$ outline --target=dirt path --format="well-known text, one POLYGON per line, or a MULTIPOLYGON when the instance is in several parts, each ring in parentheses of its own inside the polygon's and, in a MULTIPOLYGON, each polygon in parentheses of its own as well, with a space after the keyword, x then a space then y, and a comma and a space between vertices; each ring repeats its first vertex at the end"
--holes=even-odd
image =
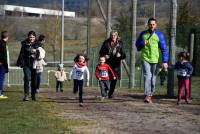
POLYGON ((162 97, 157 96, 153 104, 147 104, 143 103, 143 95, 124 92, 116 92, 115 97, 111 100, 105 100, 102 102, 97 96, 99 95, 99 91, 87 89, 84 95, 84 107, 79 107, 78 102, 76 98, 69 90, 63 93, 55 93, 55 91, 46 91, 41 94, 47 97, 51 103, 52 101, 57 103, 63 107, 64 111, 60 116, 69 119, 83 119, 90 120, 95 123, 93 125, 85 126, 71 127, 76 133, 87 134, 151 134, 200 134, 200 105, 188 105, 184 104, 180 106, 176 106, 176 100, 169 100, 162 97))

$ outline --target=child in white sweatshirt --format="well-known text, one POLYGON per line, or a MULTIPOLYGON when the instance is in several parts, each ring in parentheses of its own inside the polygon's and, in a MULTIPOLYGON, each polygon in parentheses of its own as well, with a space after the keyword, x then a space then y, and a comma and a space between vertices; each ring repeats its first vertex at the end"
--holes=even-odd
POLYGON ((83 96, 84 74, 86 74, 87 82, 87 86, 89 86, 89 71, 87 65, 87 60, 88 60, 84 55, 80 54, 78 54, 74 59, 75 64, 74 64, 72 69, 70 73, 69 74, 69 80, 73 79, 73 92, 74 94, 78 92, 79 90, 79 104, 82 108, 83 106, 83 99, 82 95, 83 96))

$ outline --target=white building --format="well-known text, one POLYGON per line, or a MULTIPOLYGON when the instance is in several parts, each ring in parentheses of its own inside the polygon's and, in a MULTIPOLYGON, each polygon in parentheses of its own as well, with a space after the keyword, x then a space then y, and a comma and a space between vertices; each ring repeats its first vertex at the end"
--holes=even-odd
MULTIPOLYGON (((58 16, 56 15, 60 16, 62 13, 62 11, 60 10, 56 10, 46 9, 40 8, 26 7, 22 6, 6 5, 0 5, 0 15, 12 14, 12 12, 16 12, 20 13, 21 17, 22 16, 25 14, 27 14, 31 16, 37 16, 42 17, 44 15, 51 15, 55 16, 53 15, 58 16)), ((64 12, 64 16, 69 17, 75 17, 75 12, 65 11, 64 12)))

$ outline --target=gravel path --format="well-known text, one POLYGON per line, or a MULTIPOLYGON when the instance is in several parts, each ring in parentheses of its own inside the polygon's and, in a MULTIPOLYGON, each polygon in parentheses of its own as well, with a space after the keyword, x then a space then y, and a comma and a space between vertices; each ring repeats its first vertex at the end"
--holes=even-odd
POLYGON ((114 98, 112 99, 101 101, 98 96, 99 96, 100 92, 96 90, 85 89, 84 100, 84 107, 79 107, 78 103, 77 96, 73 95, 70 90, 68 90, 62 93, 55 93, 55 91, 50 90, 46 90, 43 92, 41 94, 48 98, 50 102, 52 101, 57 103, 63 107, 64 112, 60 114, 63 118, 72 119, 81 119, 90 120, 95 123, 91 125, 83 126, 71 126, 72 130, 79 134, 200 134, 200 105, 189 105, 183 104, 179 106, 176 105, 176 99, 165 99, 161 96, 155 96, 154 103, 152 104, 147 104, 143 103, 143 95, 125 92, 116 92, 114 98))

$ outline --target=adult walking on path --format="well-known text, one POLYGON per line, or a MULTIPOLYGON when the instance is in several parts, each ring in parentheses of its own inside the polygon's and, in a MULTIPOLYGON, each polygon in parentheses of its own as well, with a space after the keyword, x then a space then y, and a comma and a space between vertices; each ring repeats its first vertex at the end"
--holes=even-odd
POLYGON ((5 77, 5 73, 8 73, 8 69, 7 56, 7 48, 6 43, 8 39, 8 32, 6 31, 2 31, 1 35, 0 46, 0 99, 4 99, 8 98, 7 96, 3 95, 3 91, 4 85, 3 87, 5 77))
POLYGON ((162 59, 162 67, 166 72, 168 67, 167 61, 168 63, 168 55, 166 43, 163 33, 156 29, 157 27, 157 20, 154 18, 150 18, 148 21, 148 29, 140 33, 140 34, 136 41, 136 46, 138 51, 141 51, 141 55, 143 71, 144 83, 144 92, 145 98, 144 102, 151 103, 152 101, 152 97, 155 91, 156 76, 157 72, 157 67, 159 60, 160 55, 160 51, 161 51, 162 59))
MULTIPOLYGON (((120 70, 121 60, 122 60, 126 58, 126 55, 123 49, 123 43, 119 38, 118 32, 117 31, 113 31, 110 33, 110 37, 106 40, 104 42, 100 49, 99 54, 101 56, 105 56, 106 58, 106 62, 111 68, 114 72, 116 77, 116 79, 113 79, 113 77, 110 77, 110 89, 108 94, 108 98, 112 98, 113 96, 113 95, 117 81, 117 80, 121 79, 121 68, 120 70)), ((112 76, 111 74, 110 76, 112 76)))
POLYGON ((21 42, 21 48, 19 56, 17 62, 17 66, 19 66, 23 68, 24 76, 24 96, 23 100, 26 101, 30 100, 29 99, 29 84, 31 80, 31 97, 33 101, 36 101, 35 92, 36 94, 36 69, 33 68, 33 63, 35 59, 36 55, 36 49, 38 48, 38 44, 36 40, 36 33, 34 31, 30 31, 28 34, 28 38, 21 42))

